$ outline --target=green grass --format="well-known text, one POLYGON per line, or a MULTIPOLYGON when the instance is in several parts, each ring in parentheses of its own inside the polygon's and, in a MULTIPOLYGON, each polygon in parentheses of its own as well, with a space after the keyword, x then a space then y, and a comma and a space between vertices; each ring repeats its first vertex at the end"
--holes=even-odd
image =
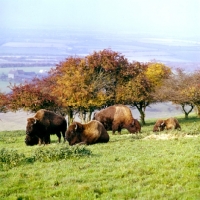
POLYGON ((0 132, 0 158, 5 160, 0 162, 0 180, 1 184, 0 191, 0 199, 13 200, 18 200, 22 199, 27 200, 57 199, 61 200, 68 199, 80 199, 84 200, 103 199, 139 199, 143 200, 162 199, 170 200, 178 199, 183 200, 200 199, 200 120, 194 117, 189 120, 179 119, 182 129, 181 131, 164 131, 164 133, 175 135, 174 139, 168 140, 142 139, 145 137, 154 133, 152 131, 154 120, 147 121, 147 125, 142 128, 142 133, 138 136, 129 134, 124 129, 121 135, 112 135, 110 132, 110 141, 106 144, 99 144, 88 146, 79 146, 71 147, 67 144, 56 144, 57 139, 56 136, 52 136, 52 144, 45 146, 35 146, 31 147, 25 146, 24 140, 25 136, 25 131, 10 131, 0 132), (187 134, 194 136, 189 138, 183 137, 187 134))

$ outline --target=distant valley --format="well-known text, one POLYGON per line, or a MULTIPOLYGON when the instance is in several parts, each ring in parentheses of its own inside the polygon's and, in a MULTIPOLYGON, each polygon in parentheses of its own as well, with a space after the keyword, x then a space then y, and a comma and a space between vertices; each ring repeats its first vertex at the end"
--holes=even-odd
MULTIPOLYGON (((25 69, 30 68, 34 71, 41 69, 55 67, 60 62, 69 56, 85 56, 94 52, 97 51, 110 48, 111 50, 119 52, 131 61, 147 62, 152 61, 161 62, 171 67, 179 67, 184 69, 187 71, 192 71, 200 69, 200 42, 199 38, 185 38, 179 39, 167 37, 157 37, 149 35, 125 33, 121 32, 117 33, 110 33, 90 31, 84 32, 78 29, 54 30, 50 29, 34 30, 19 29, 14 31, 10 30, 1 30, 0 41, 0 75, 6 71, 5 68, 14 69, 25 69)), ((2 90, 3 83, 1 83, 1 88, 2 90)))
POLYGON ((119 32, 120 33, 110 33, 90 31, 84 32, 80 30, 68 29, 70 30, 53 30, 49 29, 39 30, 25 30, 21 29, 15 32, 11 31, 1 30, 0 43, 0 67, 7 66, 33 66, 46 65, 44 66, 54 65, 63 60, 69 56, 84 56, 93 53, 93 51, 97 51, 109 48, 113 50, 121 53, 131 61, 145 62, 154 60, 166 63, 186 66, 191 65, 195 65, 199 66, 200 60, 200 38, 184 38, 180 39, 167 37, 161 37, 142 34, 135 34, 119 32))

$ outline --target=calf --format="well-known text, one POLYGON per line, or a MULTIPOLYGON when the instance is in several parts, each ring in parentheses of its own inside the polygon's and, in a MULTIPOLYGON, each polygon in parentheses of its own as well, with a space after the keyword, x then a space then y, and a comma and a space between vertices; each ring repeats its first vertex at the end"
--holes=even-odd
POLYGON ((165 120, 159 119, 158 119, 155 124, 153 128, 153 132, 159 131, 163 131, 165 129, 169 130, 170 129, 177 129, 181 130, 181 127, 177 119, 172 117, 165 120))

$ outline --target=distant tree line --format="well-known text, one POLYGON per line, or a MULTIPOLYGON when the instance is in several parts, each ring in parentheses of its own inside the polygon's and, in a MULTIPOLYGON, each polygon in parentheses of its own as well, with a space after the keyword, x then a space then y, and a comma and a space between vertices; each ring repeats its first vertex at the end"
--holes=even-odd
POLYGON ((40 79, 34 79, 30 82, 17 85, 10 85, 11 93, 7 94, 0 93, 0 104, 1 112, 5 112, 8 110, 15 111, 22 109, 29 111, 36 111, 43 108, 54 111, 63 115, 67 115, 69 125, 73 120, 74 115, 78 113, 83 122, 91 119, 91 115, 93 111, 115 104, 125 104, 134 107, 139 111, 142 124, 145 124, 145 111, 147 106, 160 102, 165 102, 170 101, 177 105, 181 105, 187 119, 189 114, 195 106, 198 111, 198 115, 200 118, 200 70, 189 74, 180 69, 173 70, 169 67, 161 63, 153 62, 144 63, 138 62, 129 62, 121 53, 113 51, 109 49, 105 49, 101 51, 94 52, 90 55, 84 57, 72 56, 56 65, 49 73, 48 77, 40 79), (186 106, 191 108, 188 111, 186 106))

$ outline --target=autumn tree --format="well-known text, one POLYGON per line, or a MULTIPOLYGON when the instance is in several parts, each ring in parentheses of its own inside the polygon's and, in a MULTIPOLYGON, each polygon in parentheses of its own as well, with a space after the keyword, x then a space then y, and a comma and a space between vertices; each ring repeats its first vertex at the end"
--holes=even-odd
POLYGON ((56 105, 55 98, 50 94, 49 90, 46 89, 47 87, 43 81, 38 79, 34 79, 30 84, 29 82, 17 85, 16 84, 12 85, 12 84, 9 86, 12 91, 8 96, 9 100, 9 109, 13 111, 18 111, 16 110, 22 109, 27 111, 31 111, 35 112, 43 108, 51 110, 53 110, 53 108, 57 107, 56 105))
POLYGON ((8 95, 2 92, 0 92, 0 112, 6 112, 8 109, 8 95))
POLYGON ((196 106, 197 110, 197 116, 200 117, 200 70, 199 70, 192 73, 190 81, 190 86, 188 90, 188 95, 195 106, 196 106))
POLYGON ((199 101, 198 100, 198 97, 196 100, 195 97, 197 95, 196 86, 196 80, 194 79, 194 75, 191 73, 185 73, 183 69, 177 68, 174 72, 164 83, 156 92, 156 94, 157 98, 161 101, 170 101, 175 104, 180 105, 184 114, 185 114, 185 118, 188 119, 189 114, 190 114, 195 106, 195 100, 199 101))
POLYGON ((77 57, 69 57, 64 61, 59 63, 56 68, 51 71, 49 78, 53 81, 55 85, 52 89, 52 94, 57 97, 59 102, 61 102, 62 106, 68 108, 69 121, 72 121, 74 112, 78 112, 83 121, 87 121, 91 119, 91 115, 94 110, 105 106, 112 105, 116 103, 116 88, 119 83, 120 85, 121 75, 122 70, 123 71, 124 67, 128 65, 128 61, 119 53, 113 51, 109 49, 105 49, 105 50, 94 53, 83 58, 77 57))
POLYGON ((91 114, 95 108, 100 107, 105 104, 110 97, 108 93, 106 93, 105 88, 111 83, 104 71, 99 70, 99 73, 94 73, 94 68, 90 67, 87 62, 86 58, 72 57, 68 57, 64 62, 60 62, 55 69, 51 70, 49 79, 54 82, 54 86, 52 89, 52 94, 58 98, 58 102, 60 102, 61 106, 68 109, 68 118, 70 124, 73 119, 74 112, 79 112, 80 117, 83 121, 87 121, 91 119, 91 114), (86 113, 89 113, 88 119, 86 119, 86 113))
POLYGON ((119 88, 118 89, 118 102, 123 102, 121 103, 132 105, 130 106, 136 107, 140 114, 141 123, 145 125, 145 113, 147 106, 148 106, 153 103, 156 103, 157 101, 153 94, 155 92, 156 88, 160 87, 163 83, 164 79, 165 79, 169 76, 171 72, 170 68, 166 66, 161 63, 146 63, 132 62, 134 63, 130 63, 128 69, 124 72, 127 73, 127 77, 124 82, 125 83, 120 84, 119 88))
POLYGON ((118 52, 113 51, 109 49, 104 49, 103 51, 95 52, 92 54, 86 57, 86 60, 90 68, 94 69, 94 74, 98 75, 101 71, 102 72, 106 75, 106 79, 104 85, 104 90, 108 96, 109 97, 106 102, 107 103, 101 105, 105 106, 109 106, 117 103, 117 95, 116 90, 118 86, 122 84, 122 83, 127 77, 127 75, 128 71, 127 71, 129 64, 128 60, 122 55, 118 52))
POLYGON ((150 87, 149 83, 144 74, 145 69, 146 71, 146 66, 138 62, 132 62, 134 63, 130 63, 128 67, 122 72, 124 78, 122 79, 121 80, 116 89, 117 99, 116 103, 127 104, 125 105, 130 105, 137 108, 140 114, 140 116, 142 124, 145 124, 145 111, 142 109, 147 107, 145 106, 148 106, 145 101, 148 98, 149 94, 150 87))

